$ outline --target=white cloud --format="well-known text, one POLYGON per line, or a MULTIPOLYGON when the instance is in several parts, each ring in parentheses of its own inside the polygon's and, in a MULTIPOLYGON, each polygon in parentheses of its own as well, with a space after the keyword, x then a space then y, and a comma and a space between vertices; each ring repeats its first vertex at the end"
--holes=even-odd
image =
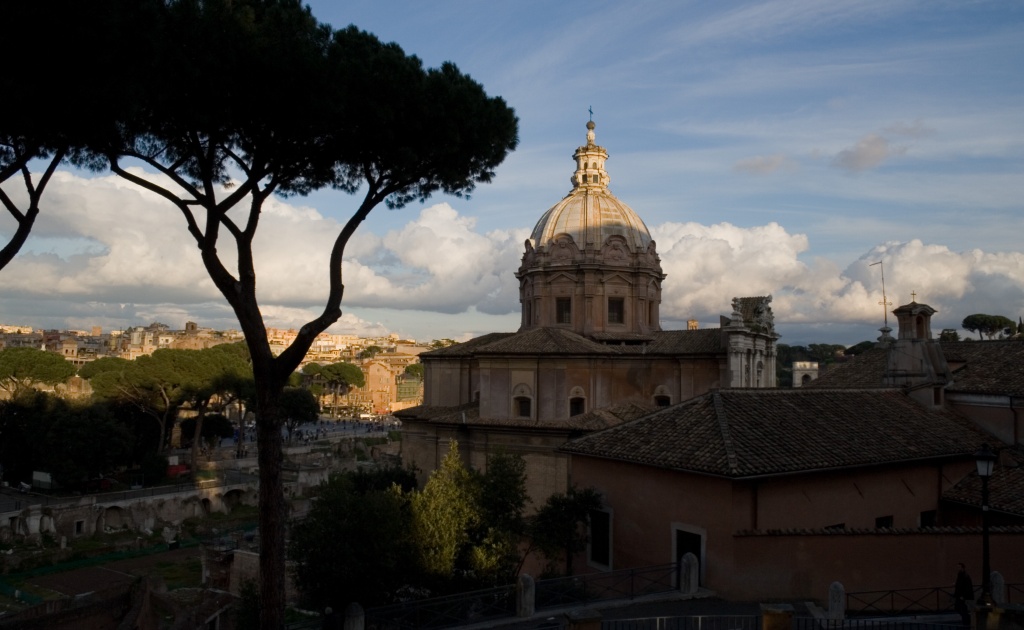
MULTIPOLYGON (((1024 312, 1024 252, 955 251, 946 246, 915 239, 887 242, 872 247, 844 267, 824 258, 812 258, 808 235, 790 232, 777 222, 746 227, 724 222, 710 225, 670 221, 652 227, 665 274, 662 313, 669 328, 692 317, 712 325, 729 312, 732 297, 772 294, 777 323, 809 327, 846 324, 876 328, 881 319, 881 277, 873 262, 885 262, 887 298, 896 305, 910 301, 912 295, 938 309, 937 326, 956 326, 965 315, 975 312, 999 313, 1015 319, 1024 312)), ((190 319, 215 328, 238 328, 233 312, 209 280, 197 250, 175 210, 151 194, 125 187, 112 177, 84 178, 60 172, 53 182, 34 242, 0 274, 0 321, 40 326, 86 328, 97 324, 109 329, 158 320, 178 328, 190 319)), ((465 336, 464 331, 485 332, 490 328, 514 329, 519 308, 517 270, 528 229, 481 231, 475 220, 445 203, 437 203, 382 236, 360 230, 352 240, 344 265, 344 316, 331 330, 378 334, 388 329, 423 337, 465 336)), ((258 286, 262 311, 269 327, 297 327, 319 315, 326 294, 328 254, 341 224, 310 208, 272 199, 263 214, 256 249, 258 286)), ((220 249, 227 258, 231 250, 225 242, 220 249)))

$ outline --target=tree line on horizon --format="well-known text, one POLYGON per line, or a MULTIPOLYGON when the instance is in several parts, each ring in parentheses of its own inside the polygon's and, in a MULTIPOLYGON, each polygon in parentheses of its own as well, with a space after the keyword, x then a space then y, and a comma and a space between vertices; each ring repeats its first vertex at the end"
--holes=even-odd
MULTIPOLYGON (((180 424, 183 445, 190 448, 193 475, 201 446, 234 435, 235 428, 227 418, 227 407, 235 405, 243 417, 255 404, 253 375, 245 343, 221 344, 204 350, 161 349, 133 360, 105 357, 77 368, 60 355, 33 348, 11 348, 0 350, 0 388, 7 396, 0 403, 0 468, 3 480, 13 484, 30 480, 34 471, 50 472, 58 484, 71 489, 88 489, 92 479, 121 470, 138 470, 149 485, 163 480, 172 429, 180 424), (84 400, 69 399, 45 388, 60 389, 76 373, 91 386, 92 396, 84 400), (63 431, 93 426, 84 438, 68 443, 63 431)), ((348 363, 322 365, 311 363, 292 376, 282 394, 281 402, 289 435, 302 424, 319 420, 319 400, 329 386, 335 393, 366 384, 360 368, 348 363)))

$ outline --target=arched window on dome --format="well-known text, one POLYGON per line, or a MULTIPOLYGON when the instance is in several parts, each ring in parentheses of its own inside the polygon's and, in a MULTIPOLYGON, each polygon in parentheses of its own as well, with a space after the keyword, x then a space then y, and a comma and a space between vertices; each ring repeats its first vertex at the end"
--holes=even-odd
POLYGON ((513 416, 523 418, 528 418, 532 417, 532 388, 528 385, 521 383, 513 389, 512 408, 511 412, 513 416))

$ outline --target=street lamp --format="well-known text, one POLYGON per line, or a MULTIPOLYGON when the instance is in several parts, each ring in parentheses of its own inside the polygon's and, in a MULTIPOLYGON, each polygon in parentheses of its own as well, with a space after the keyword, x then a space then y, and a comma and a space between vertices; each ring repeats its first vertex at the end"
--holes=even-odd
POLYGON ((982 592, 978 600, 979 605, 991 606, 993 602, 991 596, 989 530, 989 501, 988 482, 993 470, 996 455, 986 442, 975 454, 977 471, 982 483, 982 533, 983 537, 982 562, 982 592))

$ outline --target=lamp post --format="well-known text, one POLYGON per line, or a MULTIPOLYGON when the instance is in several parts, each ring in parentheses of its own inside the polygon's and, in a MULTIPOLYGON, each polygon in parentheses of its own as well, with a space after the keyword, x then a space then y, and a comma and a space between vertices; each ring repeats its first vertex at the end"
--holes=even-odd
POLYGON ((991 606, 993 602, 991 596, 989 530, 989 501, 988 482, 993 470, 996 455, 986 442, 975 454, 977 471, 982 483, 982 592, 978 600, 978 605, 991 606))

